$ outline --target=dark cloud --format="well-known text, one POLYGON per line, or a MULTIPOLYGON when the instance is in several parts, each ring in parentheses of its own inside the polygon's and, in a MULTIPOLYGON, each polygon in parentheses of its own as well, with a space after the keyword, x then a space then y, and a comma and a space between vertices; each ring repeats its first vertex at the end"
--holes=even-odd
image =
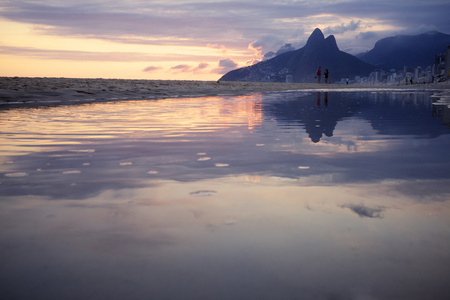
POLYGON ((211 72, 213 73, 220 74, 224 74, 238 67, 238 63, 229 58, 225 58, 227 59, 223 59, 219 60, 218 64, 218 68, 215 69, 211 72))
POLYGON ((377 34, 375 32, 369 31, 367 32, 363 32, 359 34, 358 34, 357 38, 365 40, 372 39, 377 37, 377 34))
POLYGON ((219 67, 230 68, 234 68, 238 66, 238 64, 231 59, 227 58, 228 59, 223 59, 219 61, 219 67))
POLYGON ((347 208, 349 209, 355 213, 360 217, 375 218, 381 219, 385 216, 382 213, 384 212, 386 208, 381 206, 373 207, 368 207, 364 205, 348 204, 340 206, 343 208, 347 208))

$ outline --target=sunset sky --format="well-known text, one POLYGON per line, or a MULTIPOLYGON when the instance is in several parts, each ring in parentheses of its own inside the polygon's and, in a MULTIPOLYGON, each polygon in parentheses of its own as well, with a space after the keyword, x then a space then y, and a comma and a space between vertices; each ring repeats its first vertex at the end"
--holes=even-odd
POLYGON ((320 28, 326 36, 333 34, 341 50, 354 54, 372 49, 376 41, 382 38, 402 34, 415 34, 433 30, 450 33, 450 1, 446 0, 388 0, 329 0, 317 0, 313 1, 291 0, 217 1, 209 0, 0 0, 0 76, 55 77, 153 79, 216 80, 230 70, 252 64, 269 51, 276 51, 287 42, 298 48, 304 46, 308 37, 315 28, 320 28))

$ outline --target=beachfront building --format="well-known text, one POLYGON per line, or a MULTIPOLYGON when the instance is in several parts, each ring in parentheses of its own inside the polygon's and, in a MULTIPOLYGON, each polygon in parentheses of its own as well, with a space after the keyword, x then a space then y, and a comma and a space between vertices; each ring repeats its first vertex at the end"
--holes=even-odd
POLYGON ((450 76, 450 45, 448 45, 446 49, 446 53, 445 60, 446 64, 445 71, 446 69, 445 73, 447 78, 449 78, 450 76))

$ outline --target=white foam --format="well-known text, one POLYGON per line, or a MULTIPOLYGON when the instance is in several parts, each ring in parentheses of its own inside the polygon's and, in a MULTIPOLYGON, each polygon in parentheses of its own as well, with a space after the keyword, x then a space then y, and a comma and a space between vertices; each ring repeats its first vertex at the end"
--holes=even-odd
POLYGON ((66 175, 67 174, 79 174, 82 172, 79 170, 70 170, 69 171, 65 171, 62 173, 66 175))
POLYGON ((4 175, 7 177, 22 177, 27 176, 29 175, 25 172, 19 172, 15 173, 8 173, 4 175))
POLYGON ((211 157, 201 157, 196 160, 200 161, 206 161, 211 160, 211 157))
POLYGON ((218 167, 227 167, 230 165, 226 163, 215 163, 215 166, 218 167))
POLYGON ((310 169, 310 166, 298 166, 298 169, 310 169))
POLYGON ((78 149, 80 150, 76 149, 78 150, 69 150, 70 152, 85 153, 91 153, 95 152, 95 149, 78 149))

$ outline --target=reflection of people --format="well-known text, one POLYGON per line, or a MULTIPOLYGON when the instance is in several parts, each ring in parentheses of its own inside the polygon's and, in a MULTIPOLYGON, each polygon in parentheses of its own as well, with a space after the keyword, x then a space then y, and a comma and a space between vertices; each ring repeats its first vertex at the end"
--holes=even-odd
POLYGON ((320 97, 320 92, 317 92, 316 104, 319 109, 321 105, 321 99, 320 101, 321 95, 320 97))
POLYGON ((324 74, 325 84, 328 84, 328 80, 329 74, 328 68, 327 70, 326 68, 324 74))
POLYGON ((318 83, 320 83, 321 77, 321 68, 320 65, 316 73, 316 76, 318 80, 318 83))
POLYGON ((328 105, 328 92, 325 92, 324 95, 324 103, 327 108, 328 105))

